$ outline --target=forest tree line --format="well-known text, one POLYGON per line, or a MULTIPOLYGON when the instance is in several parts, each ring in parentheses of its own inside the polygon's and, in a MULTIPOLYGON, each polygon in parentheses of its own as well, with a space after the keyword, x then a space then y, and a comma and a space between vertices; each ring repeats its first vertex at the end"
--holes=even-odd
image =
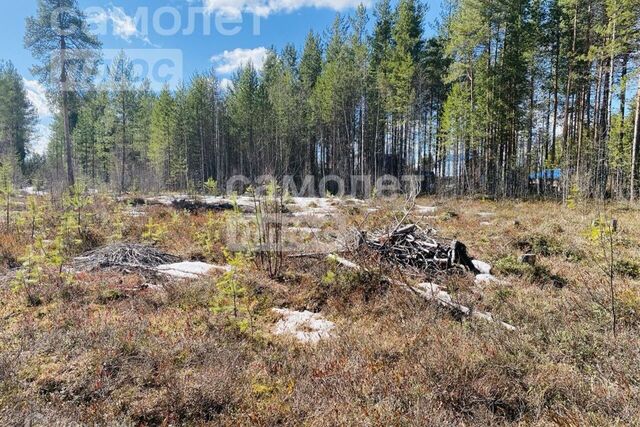
MULTIPOLYGON (((514 0, 507 2, 459 0, 446 3, 434 37, 425 37, 425 4, 412 0, 379 0, 369 13, 362 5, 350 16, 337 15, 333 25, 322 34, 310 32, 300 50, 290 43, 281 50, 271 49, 261 70, 247 63, 233 75, 231 87, 223 87, 213 71, 194 75, 178 87, 152 91, 150 82, 137 79, 131 59, 123 52, 110 65, 108 79, 84 91, 51 89, 50 98, 58 108, 40 177, 48 183, 68 182, 78 176, 94 187, 104 186, 117 191, 203 190, 213 180, 223 184, 230 176, 292 175, 301 183, 304 176, 344 176, 348 192, 351 175, 367 176, 373 184, 381 175, 418 175, 435 179, 439 192, 458 195, 479 193, 499 197, 517 197, 540 194, 626 199, 637 197, 640 120, 640 0, 514 0), (530 180, 532 174, 559 168, 559 181, 530 180)), ((36 42, 46 20, 39 16, 28 23, 26 45, 33 50, 36 42)), ((99 43, 79 25, 77 40, 99 51, 99 43)), ((11 139, 19 158, 25 159, 24 135, 11 139)), ((47 6, 61 0, 40 0, 39 15, 47 14, 47 6)), ((24 109, 26 128, 30 122, 28 108, 24 109)), ((77 11, 76 20, 82 22, 82 13, 77 11)), ((63 0, 76 8, 75 0, 63 0)))

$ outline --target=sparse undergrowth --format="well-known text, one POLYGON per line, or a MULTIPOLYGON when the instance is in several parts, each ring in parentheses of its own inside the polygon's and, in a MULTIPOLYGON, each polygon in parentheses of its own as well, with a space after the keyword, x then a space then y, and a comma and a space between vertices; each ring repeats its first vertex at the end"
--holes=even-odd
MULTIPOLYGON (((472 277, 451 277, 444 285, 463 304, 488 311, 519 328, 510 332, 487 323, 460 319, 383 280, 383 276, 412 281, 400 271, 381 270, 380 264, 364 255, 355 256, 368 272, 352 272, 319 258, 288 258, 278 278, 272 279, 245 255, 224 253, 224 214, 190 214, 161 207, 146 208, 143 216, 113 221, 124 209, 106 199, 95 199, 69 219, 64 240, 60 237, 59 218, 45 218, 38 230, 48 257, 33 257, 32 275, 17 283, 8 269, 23 261, 32 242, 29 227, 0 235, 0 248, 6 276, 0 288, 0 424, 227 425, 354 425, 462 425, 637 425, 639 409, 640 288, 637 263, 640 219, 634 210, 617 211, 623 239, 615 267, 620 328, 614 339, 609 328, 610 316, 606 303, 607 290, 598 281, 602 274, 583 235, 596 212, 580 215, 556 206, 460 200, 439 203, 439 211, 457 214, 411 219, 465 242, 473 256, 491 262, 501 282, 475 286, 472 277), (163 281, 161 291, 145 287, 149 279, 136 272, 97 271, 60 276, 56 265, 67 265, 70 257, 97 244, 95 239, 83 241, 81 230, 101 235, 101 241, 145 242, 188 259, 230 260, 240 267, 236 272, 188 282, 163 281), (272 335, 272 307, 320 311, 337 324, 337 337, 309 347, 272 335), (540 255, 536 266, 521 263, 517 257, 530 251, 540 255), (479 216, 476 212, 492 212, 493 217, 479 216)), ((366 217, 365 228, 376 229, 387 224, 394 213, 382 203, 379 211, 366 217)), ((365 216, 347 208, 348 221, 361 225, 365 216)))

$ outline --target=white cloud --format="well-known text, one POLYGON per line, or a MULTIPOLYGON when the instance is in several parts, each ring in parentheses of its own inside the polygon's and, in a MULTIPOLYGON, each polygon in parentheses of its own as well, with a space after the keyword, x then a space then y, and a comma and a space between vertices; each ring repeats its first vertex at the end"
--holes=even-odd
POLYGON ((35 134, 32 140, 32 145, 31 149, 36 153, 41 154, 45 154, 51 135, 50 123, 39 123, 36 127, 35 134))
POLYGON ((227 78, 224 78, 220 80, 220 88, 225 91, 229 91, 229 90, 233 89, 234 85, 233 81, 227 78))
POLYGON ((229 16, 236 16, 244 12, 253 14, 265 17, 273 13, 283 12, 288 13, 305 7, 318 8, 324 8, 339 11, 355 7, 362 3, 367 5, 371 2, 367 0, 203 0, 206 10, 210 12, 214 12, 229 16))
POLYGON ((215 70, 221 74, 229 74, 250 63, 258 70, 262 69, 269 51, 264 46, 252 49, 245 49, 237 48, 230 51, 226 50, 221 54, 213 56, 210 60, 216 65, 215 70))
POLYGON ((113 29, 113 35, 119 37, 124 40, 129 42, 132 38, 136 38, 142 40, 147 43, 151 44, 147 36, 138 30, 134 17, 128 16, 122 7, 110 7, 89 15, 87 19, 90 24, 95 25, 99 32, 106 32, 106 24, 111 21, 113 29))
POLYGON ((34 107, 37 113, 39 120, 32 139, 32 150, 37 153, 42 154, 45 152, 50 138, 50 126, 53 116, 49 103, 46 97, 46 89, 36 80, 31 80, 23 79, 27 97, 34 107))
POLYGON ((50 110, 48 101, 46 97, 46 93, 45 89, 39 82, 35 80, 31 80, 23 79, 28 98, 35 108, 39 117, 48 117, 52 115, 50 110))

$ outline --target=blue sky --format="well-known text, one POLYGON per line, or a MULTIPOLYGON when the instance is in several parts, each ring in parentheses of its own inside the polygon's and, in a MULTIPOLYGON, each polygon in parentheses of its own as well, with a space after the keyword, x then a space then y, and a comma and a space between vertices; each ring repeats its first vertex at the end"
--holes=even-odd
MULTIPOLYGON (((309 30, 321 33, 330 26, 337 12, 350 14, 361 0, 168 0, 161 2, 146 0, 113 0, 109 1, 79 0, 80 7, 85 10, 92 22, 91 27, 103 43, 107 59, 120 49, 129 50, 130 54, 151 65, 142 73, 160 86, 162 78, 172 83, 188 78, 196 72, 214 69, 225 84, 238 67, 250 60, 259 68, 268 48, 280 49, 290 41, 300 49, 309 30), (171 71, 162 68, 165 64, 161 59, 166 57, 172 58, 171 71), (158 77, 153 70, 156 64, 160 71, 158 77), (210 31, 205 30, 204 20, 209 23, 210 31), (190 30, 190 23, 196 23, 190 30)), ((51 114, 45 100, 43 88, 35 81, 29 70, 34 61, 29 52, 23 48, 24 24, 26 17, 36 14, 37 0, 14 0, 5 2, 0 19, 0 59, 11 60, 24 77, 29 94, 40 115, 39 137, 33 149, 40 152, 45 148, 51 114)), ((430 26, 440 12, 440 4, 437 0, 429 4, 425 30, 427 34, 434 33, 430 26)))

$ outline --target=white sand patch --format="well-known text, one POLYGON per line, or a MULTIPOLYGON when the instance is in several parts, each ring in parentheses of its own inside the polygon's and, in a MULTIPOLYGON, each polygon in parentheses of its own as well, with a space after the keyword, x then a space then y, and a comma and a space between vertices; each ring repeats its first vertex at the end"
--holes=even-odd
POLYGON ((191 279, 196 279, 209 273, 215 270, 224 272, 229 271, 230 267, 226 266, 219 266, 201 262, 191 262, 182 262, 178 263, 161 265, 155 268, 156 270, 166 275, 178 278, 191 279))
POLYGON ((305 218, 316 218, 331 217, 336 212, 327 210, 320 208, 310 208, 310 210, 299 212, 295 212, 290 214, 290 216, 298 218, 302 217, 305 218))
POLYGON ((416 205, 415 210, 418 214, 426 215, 431 214, 435 214, 437 211, 437 207, 431 206, 424 206, 416 205))
POLYGON ((42 196, 47 194, 47 192, 37 190, 35 187, 31 186, 29 187, 28 187, 21 189, 21 192, 26 195, 33 195, 42 196))
POLYGON ((476 269, 482 274, 490 274, 492 269, 491 265, 485 262, 478 260, 472 260, 472 262, 476 269))
POLYGON ((311 234, 316 234, 321 232, 322 231, 320 228, 310 227, 287 227, 289 228, 285 228, 290 232, 294 233, 311 234))
POLYGON ((335 324, 325 319, 321 314, 308 311, 300 312, 287 309, 273 308, 273 312, 283 316, 276 324, 273 331, 277 335, 288 335, 303 343, 316 343, 323 339, 327 339, 334 336, 332 332, 335 328, 335 324))
POLYGON ((501 281, 491 274, 477 274, 475 278, 475 284, 478 285, 483 285, 493 283, 502 283, 502 281, 501 281))

